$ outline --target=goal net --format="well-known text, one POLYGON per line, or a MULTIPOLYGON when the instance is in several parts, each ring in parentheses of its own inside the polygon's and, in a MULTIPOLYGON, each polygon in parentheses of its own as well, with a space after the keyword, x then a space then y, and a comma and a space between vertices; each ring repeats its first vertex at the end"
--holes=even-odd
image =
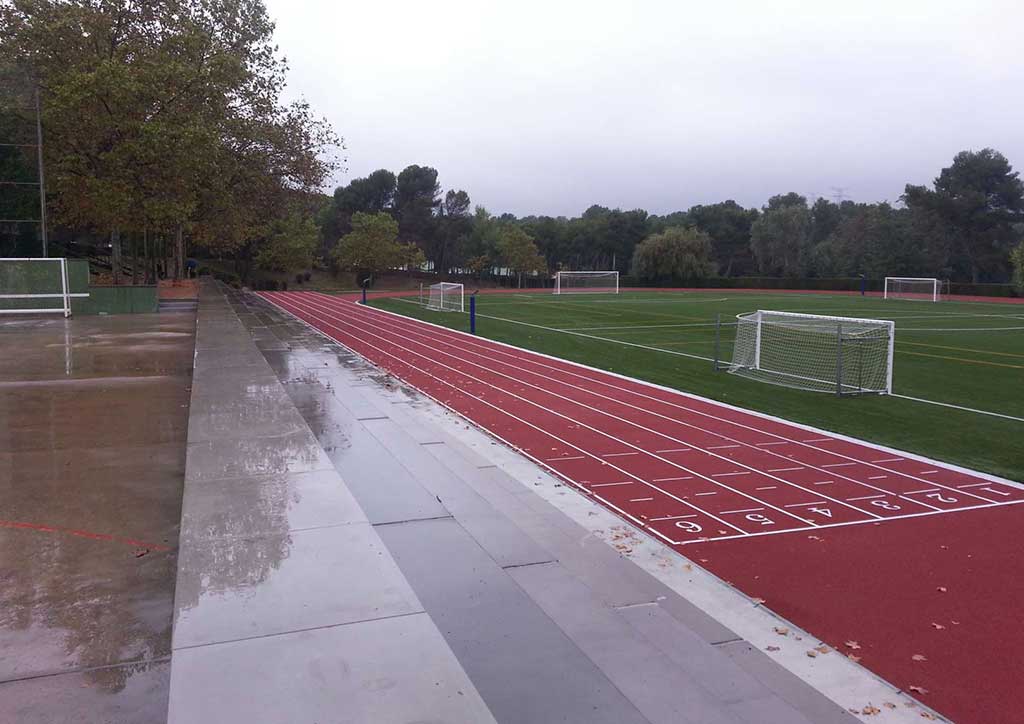
POLYGON ((57 313, 67 317, 71 316, 71 298, 89 297, 89 293, 71 293, 67 259, 57 257, 35 258, 0 258, 0 314, 30 314, 57 313))
POLYGON ((885 277, 884 299, 903 299, 938 302, 941 298, 943 287, 942 282, 934 278, 885 277))
POLYGON ((759 310, 737 316, 737 326, 732 360, 727 368, 729 372, 760 381, 799 389, 840 394, 891 393, 895 322, 890 321, 759 310))
POLYGON ((426 305, 428 309, 443 311, 451 311, 464 312, 464 289, 462 284, 443 282, 429 286, 429 297, 426 305))
POLYGON ((585 293, 619 293, 619 271, 558 271, 555 278, 554 294, 585 293))

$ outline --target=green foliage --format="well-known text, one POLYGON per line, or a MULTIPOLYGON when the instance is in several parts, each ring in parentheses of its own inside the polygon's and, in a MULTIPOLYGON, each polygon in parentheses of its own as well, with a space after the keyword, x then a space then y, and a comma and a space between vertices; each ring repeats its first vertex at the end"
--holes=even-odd
POLYGON ((318 236, 318 230, 313 217, 297 212, 293 212, 287 216, 272 223, 269 233, 262 242, 255 256, 256 265, 269 271, 288 272, 300 269, 308 269, 312 267, 318 236))
POLYGON ((759 270, 769 275, 798 276, 805 274, 810 267, 811 237, 811 216, 803 198, 789 193, 786 197, 773 197, 764 211, 751 228, 751 248, 759 270), (797 197, 801 202, 796 202, 790 197, 797 197))
POLYGON ((546 261, 539 251, 533 239, 520 226, 507 224, 498 232, 497 250, 503 263, 518 275, 521 287, 523 273, 528 273, 546 270, 546 261))
POLYGON ((423 252, 414 245, 398 242, 399 225, 389 214, 382 212, 372 214, 357 212, 350 217, 352 230, 342 238, 332 252, 332 259, 340 270, 353 271, 360 275, 375 275, 389 269, 396 269, 401 267, 422 265, 425 260, 423 252))
POLYGON ((715 260, 722 274, 726 276, 748 274, 754 269, 754 263, 750 247, 751 227, 758 217, 758 210, 744 208, 732 200, 716 204, 695 206, 686 214, 689 222, 675 225, 682 226, 692 225, 709 235, 713 247, 715 260))
POLYGON ((676 283, 699 280, 714 275, 716 271, 710 235, 693 227, 670 227, 661 233, 650 236, 636 247, 632 260, 632 275, 647 282, 664 283, 676 283))
POLYGON ((436 230, 435 214, 441 202, 439 197, 440 188, 437 182, 438 173, 436 169, 412 165, 403 170, 397 177, 394 211, 399 221, 399 234, 404 241, 414 243, 425 249, 436 230))
POLYGON ((1018 292, 1024 293, 1024 241, 1017 245, 1011 253, 1011 261, 1013 268, 1013 280, 1018 292))

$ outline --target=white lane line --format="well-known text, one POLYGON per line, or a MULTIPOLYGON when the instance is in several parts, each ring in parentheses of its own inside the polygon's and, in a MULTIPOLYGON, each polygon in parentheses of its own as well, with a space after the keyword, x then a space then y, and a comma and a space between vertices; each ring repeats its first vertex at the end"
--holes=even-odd
POLYGON ((600 456, 606 458, 613 457, 632 456, 640 453, 633 451, 631 452, 623 452, 603 454, 600 456))
POLYGON ((758 491, 769 490, 773 490, 777 488, 777 486, 764 486, 762 487, 758 487, 754 489, 758 491))
POLYGON ((694 494, 699 497, 700 496, 706 496, 715 495, 717 494, 716 490, 711 492, 706 492, 698 493, 694 494))
POLYGON ((726 477, 731 476, 746 475, 750 474, 750 471, 740 471, 736 472, 730 472, 724 473, 712 474, 711 477, 726 477))
POLYGON ((680 452, 687 452, 692 450, 692 448, 671 448, 673 449, 656 450, 656 452, 660 454, 680 452))
POLYGON ((741 446, 737 444, 730 444, 726 445, 710 446, 706 448, 708 450, 737 448, 741 446))
POLYGON ((959 489, 966 488, 978 487, 982 487, 995 484, 993 483, 975 483, 971 484, 967 484, 955 486, 959 489))
POLYGON ((886 495, 882 494, 878 494, 874 495, 864 496, 853 498, 846 498, 851 501, 858 500, 869 500, 867 499, 886 497, 886 495))
POLYGON ((790 444, 790 441, 772 441, 768 442, 756 443, 756 446, 770 446, 790 444))
POLYGON ((764 510, 763 506, 758 508, 743 509, 724 511, 719 511, 719 515, 746 513, 755 512, 764 510))
POLYGON ((813 502, 794 504, 788 504, 783 507, 802 507, 814 505, 821 505, 825 504, 825 501, 813 501, 813 502))
POLYGON ((683 519, 698 517, 696 514, 687 514, 689 515, 672 516, 668 516, 653 518, 648 519, 652 522, 683 519))
POLYGON ((843 462, 841 463, 836 463, 824 464, 820 466, 823 468, 830 468, 851 466, 858 464, 855 462, 843 462))
POLYGON ((621 482, 617 482, 598 484, 594 484, 589 487, 593 488, 614 486, 629 485, 635 484, 635 481, 625 481, 621 482))
POLYGON ((932 469, 934 470, 928 470, 919 472, 918 474, 921 475, 930 475, 938 473, 940 471, 932 469))
POLYGON ((833 480, 827 480, 825 481, 818 481, 813 483, 813 485, 818 485, 816 486, 833 484, 836 482, 833 480))
POLYGON ((630 499, 629 502, 643 502, 652 501, 655 499, 652 497, 647 497, 643 498, 640 498, 630 499))
POLYGON ((652 482, 663 482, 693 479, 693 476, 675 476, 677 477, 654 478, 652 482))
POLYGON ((939 488, 931 488, 927 489, 906 492, 904 495, 911 495, 916 494, 927 493, 938 492, 939 488))
POLYGON ((801 441, 805 443, 820 442, 833 441, 833 438, 822 437, 817 438, 807 439, 801 441))
POLYGON ((586 456, 566 456, 562 457, 558 457, 546 459, 545 462, 555 462, 577 460, 586 459, 586 456))
POLYGON ((869 475, 868 480, 876 480, 885 479, 889 476, 885 475, 879 475, 877 476, 870 476, 869 475))
POLYGON ((906 459, 899 457, 894 457, 892 458, 886 458, 870 461, 873 463, 879 463, 896 462, 903 461, 906 459))
POLYGON ((797 471, 805 469, 804 467, 801 466, 797 467, 792 467, 769 469, 766 471, 769 473, 784 472, 793 471, 797 471))

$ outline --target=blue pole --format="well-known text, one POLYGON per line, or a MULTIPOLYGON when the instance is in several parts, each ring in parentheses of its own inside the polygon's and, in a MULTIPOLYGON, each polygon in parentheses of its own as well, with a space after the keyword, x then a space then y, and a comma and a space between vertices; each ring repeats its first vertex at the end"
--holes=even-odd
POLYGON ((364 305, 368 304, 367 303, 367 293, 365 285, 362 289, 362 299, 361 303, 364 305))
POLYGON ((476 334, 476 304, 475 295, 470 295, 470 330, 471 334, 476 334))
POLYGON ((866 290, 866 275, 862 274, 861 276, 860 274, 861 280, 861 296, 865 296, 866 290))

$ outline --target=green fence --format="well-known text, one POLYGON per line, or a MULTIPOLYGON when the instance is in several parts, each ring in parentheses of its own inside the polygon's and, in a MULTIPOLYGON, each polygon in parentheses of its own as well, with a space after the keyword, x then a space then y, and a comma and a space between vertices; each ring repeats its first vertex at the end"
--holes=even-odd
MULTIPOLYGON (((69 294, 88 294, 88 297, 75 297, 71 299, 71 313, 81 315, 143 313, 155 313, 158 309, 158 290, 156 286, 132 286, 98 287, 89 285, 89 266, 86 260, 67 260, 67 267, 69 294)), ((0 261, 0 294, 62 294, 61 265, 55 261, 34 261, 16 259, 0 261)), ((59 296, 50 298, 0 299, 0 310, 43 309, 61 310, 63 306, 63 299, 59 296)))

